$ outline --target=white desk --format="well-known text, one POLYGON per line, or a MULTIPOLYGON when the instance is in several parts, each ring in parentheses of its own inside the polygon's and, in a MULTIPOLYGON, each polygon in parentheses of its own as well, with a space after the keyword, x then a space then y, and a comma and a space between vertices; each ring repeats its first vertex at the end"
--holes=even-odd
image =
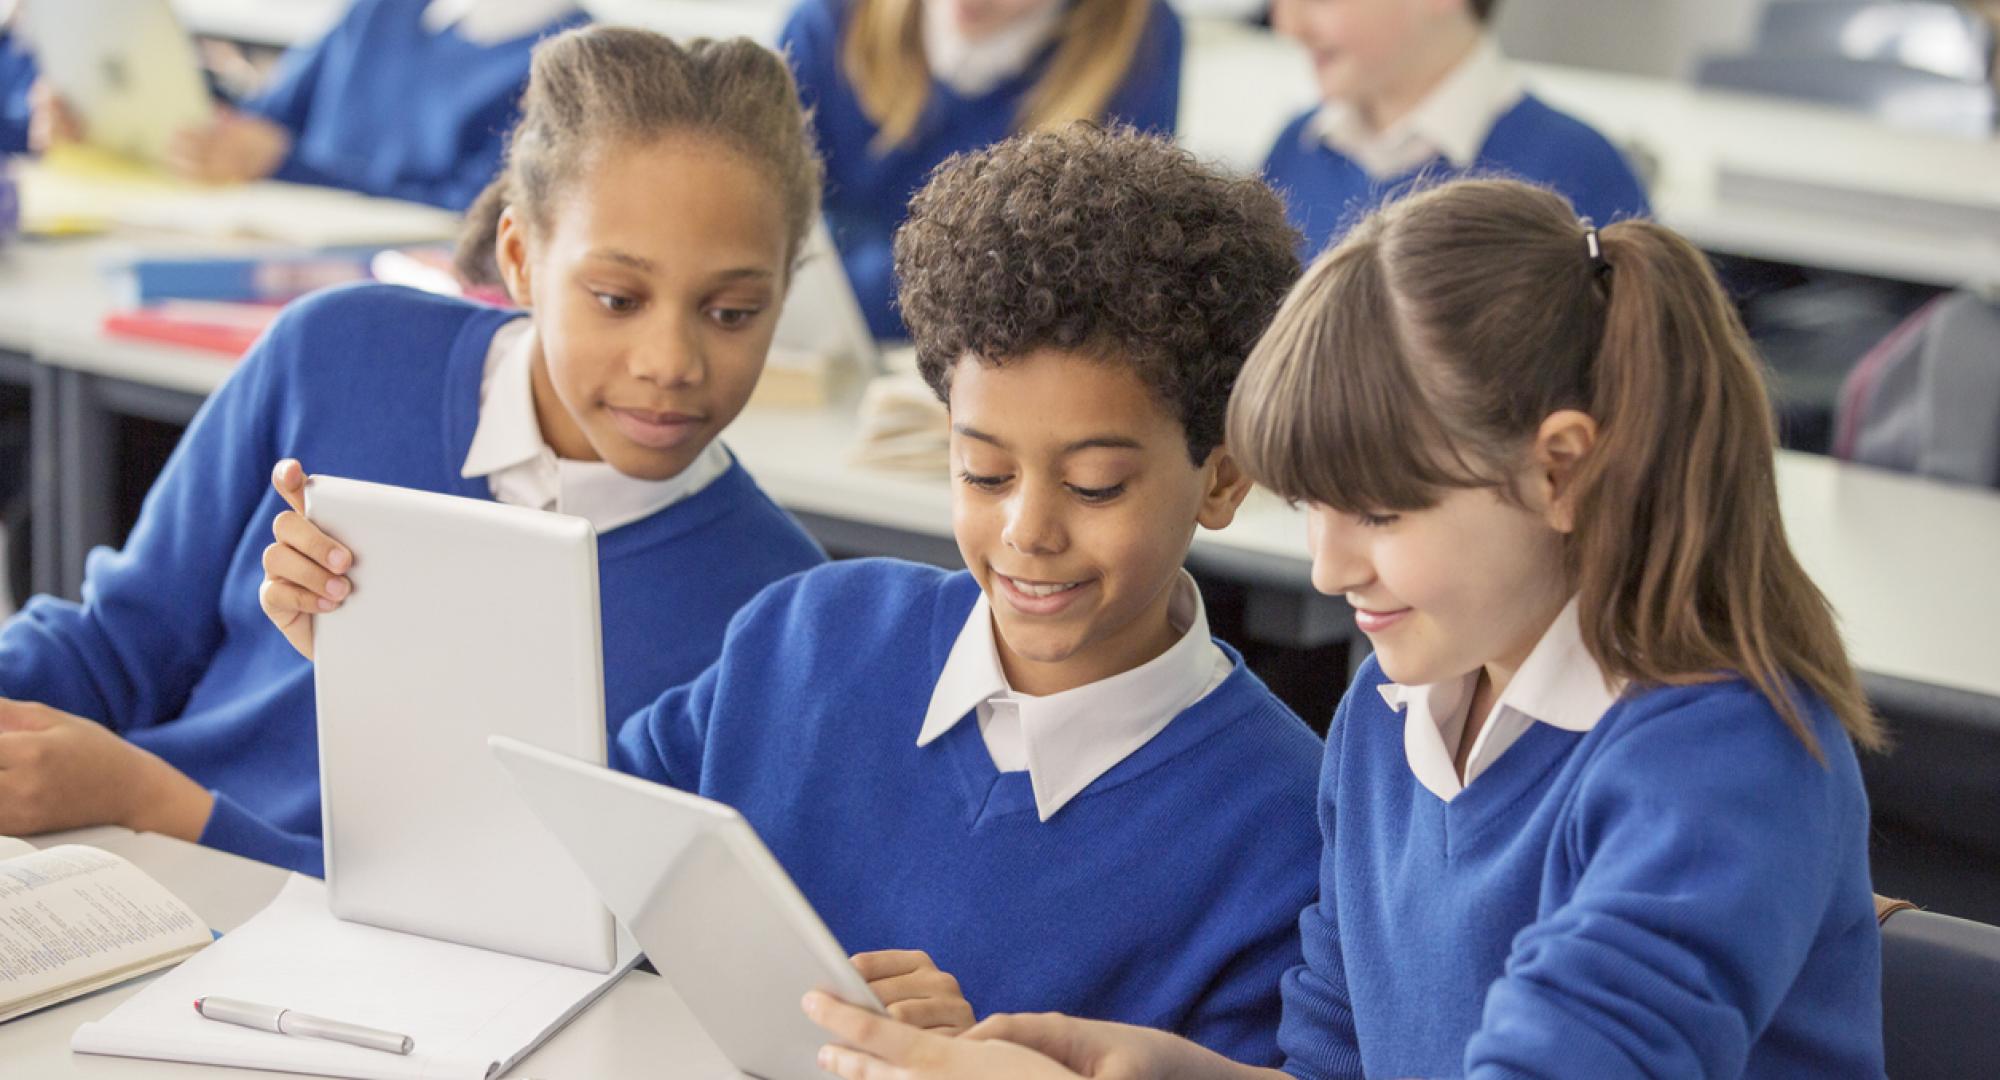
MULTIPOLYGON (((730 1080, 740 1077, 703 1034, 671 988, 658 976, 634 971, 507 1076, 602 1080, 666 1076, 696 1080, 730 1080)), ((135 834, 114 827, 33 838, 38 847, 74 841, 104 848, 135 862, 185 901, 214 928, 227 933, 258 912, 279 890, 289 873, 270 866, 153 834, 135 834)), ((73 1054, 68 1049, 71 1035, 78 1025, 101 1018, 157 976, 149 976, 0 1025, 0 1071, 23 1080, 50 1080, 73 1077, 101 1080, 190 1080, 206 1076, 286 1078, 294 1074, 73 1054)))
MULTIPOLYGON (((1949 286, 2000 283, 2000 140, 1965 140, 1893 129, 1842 110, 1702 89, 1674 80, 1532 64, 1523 66, 1531 87, 1552 105, 1573 113, 1660 166, 1650 190, 1658 218, 1708 250, 1949 286)), ((1247 172, 1258 168, 1283 125, 1318 99, 1304 54, 1292 43, 1256 28, 1220 22, 1190 24, 1181 110, 1181 140, 1202 155, 1247 172)))

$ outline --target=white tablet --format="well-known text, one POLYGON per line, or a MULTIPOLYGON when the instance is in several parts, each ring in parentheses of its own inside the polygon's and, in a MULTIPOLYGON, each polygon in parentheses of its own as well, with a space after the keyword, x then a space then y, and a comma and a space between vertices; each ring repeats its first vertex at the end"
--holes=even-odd
POLYGON ((834 937, 746 821, 733 808, 503 737, 489 741, 529 804, 563 845, 735 1068, 761 1080, 822 1080, 815 1054, 830 1038, 802 1014, 799 1000, 814 988, 880 1012, 881 1006, 834 937))
POLYGON ((851 364, 866 377, 883 372, 880 348, 870 330, 828 228, 822 218, 808 238, 789 286, 773 341, 774 346, 800 352, 823 355, 842 363, 851 364))
POLYGON ((588 521, 558 514, 320 475, 306 484, 307 517, 354 553, 352 592, 340 608, 315 620, 315 670, 326 870, 332 911, 342 918, 597 971, 613 965, 615 924, 591 884, 518 796, 485 744, 489 735, 502 734, 588 760, 603 761, 606 747, 595 535, 588 521))
POLYGON ((87 142, 113 152, 153 162, 164 160, 166 144, 176 132, 205 123, 214 109, 193 43, 176 18, 169 0, 29 0, 22 12, 22 33, 34 52, 39 70, 82 122, 87 142))

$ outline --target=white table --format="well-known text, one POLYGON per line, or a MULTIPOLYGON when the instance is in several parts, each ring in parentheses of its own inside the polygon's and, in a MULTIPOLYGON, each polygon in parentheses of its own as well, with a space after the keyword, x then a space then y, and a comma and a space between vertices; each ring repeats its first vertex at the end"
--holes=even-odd
MULTIPOLYGON (((614 1080, 625 1077, 671 1077, 692 1080, 731 1080, 739 1076, 703 1033, 669 985, 658 976, 635 971, 507 1075, 548 1080, 614 1080)), ((190 905, 212 927, 227 933, 259 911, 282 887, 288 871, 166 837, 110 827, 32 838, 39 847, 74 841, 100 847, 132 860, 190 905)), ((101 1018, 157 976, 149 976, 0 1025, 0 1073, 25 1080, 77 1077, 98 1080, 189 1080, 208 1076, 285 1078, 293 1075, 70 1053, 69 1038, 78 1025, 101 1018)))

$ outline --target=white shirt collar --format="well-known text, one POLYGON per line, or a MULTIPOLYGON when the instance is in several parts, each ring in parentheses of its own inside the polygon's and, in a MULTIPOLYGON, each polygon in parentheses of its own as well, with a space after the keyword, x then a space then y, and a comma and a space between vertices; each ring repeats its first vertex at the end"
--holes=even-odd
POLYGON ((423 11, 422 24, 427 32, 435 34, 451 29, 470 42, 481 45, 494 45, 524 37, 539 31, 578 10, 574 0, 432 0, 423 11))
POLYGON ((960 32, 948 7, 954 0, 926 0, 920 23, 926 62, 934 77, 962 96, 972 97, 987 93, 1007 79, 1023 73, 1056 34, 1070 6, 1067 0, 1058 0, 981 40, 967 40, 960 32))
POLYGON ((1579 733, 1591 731, 1623 690, 1623 682, 1612 682, 1583 643, 1576 598, 1571 599, 1544 633, 1500 697, 1472 747, 1462 784, 1452 761, 1463 731, 1477 672, 1445 682, 1416 686, 1385 683, 1377 689, 1391 708, 1405 710, 1405 752, 1414 776, 1432 793, 1448 802, 1487 769, 1536 722, 1579 733))
POLYGON ((699 492, 728 470, 732 460, 719 442, 711 442, 689 466, 672 478, 656 482, 627 476, 606 463, 560 460, 543 440, 533 404, 532 375, 533 340, 530 320, 523 318, 507 322, 495 334, 489 349, 482 383, 478 421, 460 474, 467 478, 485 477, 494 499, 507 504, 554 511, 586 518, 600 534, 649 516, 699 492))
POLYGON ((1040 698, 1012 691, 1000 666, 990 605, 984 593, 975 603, 938 677, 917 742, 921 748, 947 733, 973 711, 997 700, 1018 713, 1027 767, 1040 819, 1044 822, 1097 779, 1147 743, 1181 713, 1205 696, 1234 667, 1210 636, 1203 601, 1192 577, 1182 570, 1170 603, 1170 620, 1185 631, 1166 652, 1140 666, 1106 679, 1040 698))
POLYGON ((1370 129, 1355 106, 1345 102, 1327 102, 1307 126, 1307 136, 1350 158, 1375 180, 1393 180, 1442 155, 1459 170, 1471 167, 1499 118, 1519 103, 1525 92, 1525 82, 1490 37, 1482 37, 1471 53, 1406 115, 1380 132, 1370 129))

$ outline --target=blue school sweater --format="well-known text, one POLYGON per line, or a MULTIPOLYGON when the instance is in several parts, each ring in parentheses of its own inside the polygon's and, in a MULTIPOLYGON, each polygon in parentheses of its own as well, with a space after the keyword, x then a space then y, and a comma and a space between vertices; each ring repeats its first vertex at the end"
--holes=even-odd
POLYGON ((1640 182, 1619 151, 1606 138, 1580 120, 1554 109, 1530 94, 1497 119, 1470 170, 1457 170, 1443 156, 1403 176, 1377 182, 1351 159, 1326 145, 1308 130, 1317 109, 1299 115, 1279 135, 1265 163, 1264 176, 1285 197, 1291 223, 1304 235, 1302 257, 1310 259, 1332 244, 1379 205, 1423 179, 1443 179, 1470 174, 1506 176, 1548 186, 1571 201, 1578 213, 1603 226, 1615 220, 1651 214, 1650 206, 1640 182))
MULTIPOLYGON (((883 154, 871 146, 879 129, 865 114, 841 64, 842 38, 853 0, 802 0, 781 32, 780 41, 789 58, 805 104, 814 110, 814 132, 826 169, 824 211, 872 332, 883 339, 907 337, 896 305, 891 242, 910 201, 937 165, 953 154, 985 148, 1014 134, 1027 96, 1046 71, 1053 47, 1021 74, 978 96, 965 97, 933 78, 926 110, 909 140, 883 154)), ((1164 0, 1155 0, 1126 79, 1108 103, 1104 119, 1171 136, 1177 120, 1182 54, 1182 26, 1164 0)))
POLYGON ((1819 764, 1761 696, 1741 680, 1627 693, 1587 734, 1538 723, 1455 799, 1444 803, 1415 780, 1404 753, 1404 718, 1379 696, 1385 677, 1370 659, 1333 719, 1321 780, 1321 899, 1300 917, 1306 963, 1286 975, 1282 1042, 1291 1074, 1302 1078, 1367 1077, 1579 1078, 1882 1077, 1881 952, 1868 871, 1866 801, 1854 750, 1830 712, 1816 704, 1812 726, 1828 761, 1819 764))
POLYGON ((39 74, 33 55, 28 52, 23 43, 4 27, 0 27, 0 154, 20 154, 28 151, 28 134, 31 115, 28 93, 39 74))
POLYGON ((242 107, 291 131, 295 142, 273 178, 465 209, 498 173, 505 140, 518 119, 518 100, 526 88, 532 48, 542 38, 589 21, 580 11, 557 21, 539 33, 492 45, 472 43, 451 30, 432 34, 420 21, 428 0, 355 0, 339 23, 316 42, 288 51, 267 87, 242 107))
POLYGON ((1235 668, 1214 690, 1042 823, 1027 772, 998 773, 975 720, 967 718, 924 748, 916 745, 931 693, 980 590, 970 576, 885 559, 831 564, 773 586, 738 614, 715 666, 624 724, 612 756, 616 767, 727 803, 741 810, 847 950, 921 949, 957 978, 978 1013, 1051 1009, 1175 1030, 1243 1061, 1274 1064, 1279 978, 1298 958, 1296 918, 1315 893, 1312 801, 1319 742, 1228 649, 1235 668))
MULTIPOLYGON (((323 292, 292 305, 196 416, 150 493, 125 548, 92 552, 81 604, 39 596, 0 630, 0 695, 37 701, 104 723, 188 774, 217 795, 202 843, 310 873, 321 872, 320 815, 312 670, 260 609, 261 556, 284 504, 269 483, 275 461, 295 456, 312 471, 482 499, 490 498, 485 479, 459 475, 477 422, 479 390, 490 340, 513 313, 387 286, 365 285, 323 292)), ((718 654, 729 617, 766 584, 824 560, 816 545, 734 464, 727 473, 685 501, 601 536, 598 543, 607 709, 621 720, 668 688, 693 678, 718 654)))

